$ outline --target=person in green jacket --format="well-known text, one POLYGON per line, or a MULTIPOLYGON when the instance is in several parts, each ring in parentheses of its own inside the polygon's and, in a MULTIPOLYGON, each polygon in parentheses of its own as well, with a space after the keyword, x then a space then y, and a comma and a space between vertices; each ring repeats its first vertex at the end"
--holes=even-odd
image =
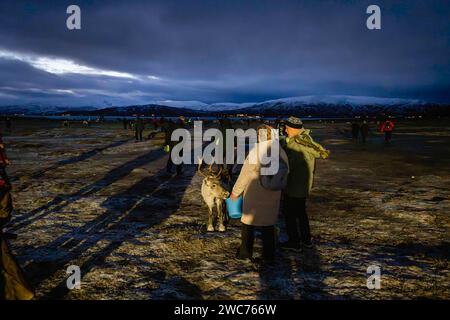
MULTIPOLYGON (((171 121, 172 120, 167 120, 164 126, 165 136, 165 146, 168 146, 168 150, 172 153, 173 148, 178 142, 171 140, 172 133, 177 129, 186 128, 185 118, 182 116, 180 116, 177 122, 171 121)), ((181 175, 183 171, 183 165, 181 164, 175 165, 172 160, 171 154, 169 153, 168 162, 167 160, 166 169, 167 173, 172 173, 172 167, 174 166, 176 167, 176 171, 177 177, 181 175)), ((183 156, 183 152, 181 150, 180 154, 181 158, 183 156)))
POLYGON ((294 117, 290 117, 285 123, 286 129, 286 137, 280 137, 280 143, 288 155, 290 172, 289 171, 287 186, 284 192, 283 212, 285 217, 286 229, 288 236, 288 240, 280 245, 287 249, 299 249, 302 247, 310 248, 312 246, 309 221, 306 211, 306 200, 312 188, 315 168, 315 159, 320 158, 324 159, 328 157, 330 152, 314 141, 310 135, 310 131, 304 128, 301 119, 294 117))
POLYGON ((141 141, 143 141, 143 132, 145 128, 145 124, 143 120, 143 119, 138 116, 136 119, 135 124, 135 128, 134 126, 135 132, 135 140, 136 142, 141 141))

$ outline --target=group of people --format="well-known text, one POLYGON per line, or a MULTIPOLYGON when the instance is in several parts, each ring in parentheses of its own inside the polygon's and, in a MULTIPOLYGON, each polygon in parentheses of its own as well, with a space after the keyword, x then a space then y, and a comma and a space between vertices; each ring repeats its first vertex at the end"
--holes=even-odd
POLYGON ((272 139, 270 127, 266 126, 260 127, 258 131, 258 142, 247 157, 231 193, 231 199, 235 201, 242 195, 243 199, 241 239, 241 244, 235 256, 239 259, 253 259, 253 246, 255 235, 255 228, 261 228, 263 244, 263 258, 266 263, 273 263, 275 259, 276 237, 275 227, 278 217, 280 206, 284 215, 288 240, 279 244, 283 248, 289 250, 307 250, 312 248, 311 235, 309 221, 306 209, 306 201, 313 185, 315 166, 315 159, 320 158, 325 159, 329 156, 330 152, 313 140, 308 129, 305 129, 301 119, 294 117, 289 117, 287 121, 283 121, 284 134, 280 138, 280 161, 288 166, 287 183, 283 190, 269 190, 262 185, 260 173, 261 165, 258 161, 256 164, 250 162, 252 152, 259 152, 266 153, 272 139))
MULTIPOLYGON (((123 129, 125 130, 130 129, 134 130, 135 136, 135 142, 142 142, 144 139, 144 130, 151 127, 152 131, 149 135, 149 139, 153 137, 157 132, 162 131, 166 132, 166 141, 170 139, 170 134, 168 137, 167 133, 172 134, 174 125, 180 122, 181 120, 177 121, 173 121, 162 117, 159 119, 155 119, 147 120, 139 116, 134 119, 135 120, 130 120, 126 118, 122 118, 123 129)), ((179 117, 182 118, 184 123, 184 117, 179 117)))
POLYGON ((141 117, 137 117, 134 121, 124 118, 121 120, 123 125, 123 129, 125 130, 130 129, 130 130, 134 129, 135 137, 135 142, 139 142, 143 141, 143 133, 145 129, 145 122, 141 117))
MULTIPOLYGON (((237 259, 252 259, 256 227, 261 229, 263 244, 263 260, 269 263, 274 262, 276 243, 276 225, 281 207, 285 219, 285 223, 288 240, 279 244, 283 249, 298 251, 312 248, 311 231, 306 206, 307 199, 313 185, 316 159, 320 158, 325 159, 329 156, 330 152, 313 140, 308 129, 304 128, 303 122, 298 117, 290 117, 285 121, 278 120, 276 124, 280 132, 280 161, 286 164, 288 170, 286 187, 282 190, 269 190, 262 185, 260 179, 261 164, 249 162, 253 157, 252 153, 257 152, 262 154, 267 153, 272 141, 272 127, 265 125, 258 127, 258 141, 247 156, 231 192, 231 198, 234 202, 242 195, 243 203, 241 223, 241 244, 236 253, 237 259)), ((181 116, 176 122, 168 120, 161 124, 161 130, 165 132, 165 144, 169 153, 176 142, 171 140, 171 134, 176 128, 186 128, 186 120, 181 116)), ((171 173, 175 165, 177 175, 182 174, 182 164, 174 165, 169 155, 166 167, 167 172, 171 173)), ((220 119, 218 124, 221 131, 232 128, 231 122, 227 119, 220 119)))
POLYGON ((355 121, 354 120, 351 124, 351 128, 352 138, 355 142, 359 140, 359 136, 361 136, 361 140, 364 144, 366 142, 369 132, 369 125, 368 123, 365 119, 361 124, 355 121))
MULTIPOLYGON (((369 132, 369 123, 365 120, 360 123, 354 120, 351 124, 351 130, 352 140, 359 141, 359 136, 361 137, 361 141, 364 143, 366 142, 369 132)), ((392 119, 388 118, 382 122, 380 128, 380 132, 384 134, 385 138, 385 142, 391 142, 392 138, 392 135, 394 127, 394 123, 392 119)))

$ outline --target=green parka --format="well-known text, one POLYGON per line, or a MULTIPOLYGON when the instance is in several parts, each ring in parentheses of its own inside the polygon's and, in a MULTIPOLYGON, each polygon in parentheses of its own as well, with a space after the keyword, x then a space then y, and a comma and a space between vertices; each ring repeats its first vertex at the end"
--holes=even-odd
POLYGON ((311 190, 313 183, 315 164, 315 159, 320 157, 324 159, 328 157, 329 152, 313 140, 309 134, 311 130, 304 130, 302 133, 292 138, 284 137, 280 137, 280 143, 285 150, 288 156, 290 172, 288 178, 288 183, 284 193, 290 197, 300 198, 307 197, 311 190))

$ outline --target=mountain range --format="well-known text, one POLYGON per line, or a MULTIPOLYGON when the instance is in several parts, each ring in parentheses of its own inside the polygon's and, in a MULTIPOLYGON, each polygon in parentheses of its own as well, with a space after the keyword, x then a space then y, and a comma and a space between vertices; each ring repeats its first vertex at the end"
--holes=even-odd
POLYGON ((318 96, 312 95, 271 100, 254 103, 215 103, 209 104, 198 101, 180 101, 168 100, 152 101, 150 104, 102 108, 88 107, 79 107, 75 108, 59 106, 28 105, 18 106, 6 106, 0 107, 0 114, 9 115, 15 114, 34 115, 59 115, 63 114, 96 116, 101 115, 121 116, 132 115, 141 115, 176 116, 180 115, 193 116, 202 116, 222 114, 244 114, 272 116, 284 115, 315 116, 327 117, 338 116, 373 115, 385 114, 396 115, 450 115, 450 105, 444 104, 432 103, 416 99, 385 98, 361 96, 335 95, 318 96))

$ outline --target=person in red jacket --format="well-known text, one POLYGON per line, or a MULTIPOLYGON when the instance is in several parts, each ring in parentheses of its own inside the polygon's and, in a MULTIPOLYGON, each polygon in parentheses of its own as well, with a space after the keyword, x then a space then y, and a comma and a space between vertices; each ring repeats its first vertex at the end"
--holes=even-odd
POLYGON ((3 141, 3 135, 4 134, 0 133, 0 184, 3 184, 10 185, 9 177, 8 176, 6 172, 6 168, 10 163, 5 151, 5 147, 3 141))
POLYGON ((17 262, 11 250, 8 240, 15 239, 17 235, 4 231, 6 224, 10 222, 13 211, 13 203, 11 193, 11 185, 5 169, 10 163, 7 157, 4 146, 2 133, 0 131, 0 300, 31 300, 35 295, 35 291, 30 285, 25 276, 23 271, 17 262))
POLYGON ((380 131, 381 132, 385 134, 385 140, 386 142, 390 142, 392 138, 392 133, 394 128, 394 124, 392 120, 388 119, 384 121, 381 126, 380 131))

